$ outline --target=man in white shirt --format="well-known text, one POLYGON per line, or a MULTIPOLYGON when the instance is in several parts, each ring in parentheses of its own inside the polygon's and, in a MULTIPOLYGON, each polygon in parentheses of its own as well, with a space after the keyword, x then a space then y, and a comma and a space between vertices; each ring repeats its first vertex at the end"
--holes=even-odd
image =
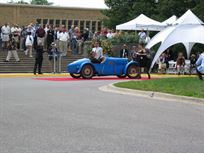
POLYGON ((146 34, 144 31, 144 29, 142 29, 140 33, 139 31, 138 37, 139 35, 139 42, 141 45, 141 43, 145 44, 147 35, 146 34))
POLYGON ((59 45, 59 49, 62 55, 62 56, 66 56, 67 54, 68 47, 69 35, 65 28, 61 31, 63 32, 58 33, 59 45))
POLYGON ((2 48, 5 49, 7 48, 9 40, 9 36, 11 33, 11 29, 7 23, 2 27, 1 32, 2 30, 2 48))
POLYGON ((100 46, 99 42, 95 42, 94 46, 95 46, 92 50, 91 55, 92 59, 90 60, 94 63, 101 63, 104 57, 103 56, 103 50, 100 46))
POLYGON ((202 53, 199 57, 196 63, 197 68, 196 68, 198 76, 200 80, 203 80, 202 74, 204 74, 204 53, 202 53))
POLYGON ((111 30, 109 30, 107 34, 107 38, 110 39, 114 38, 113 37, 113 34, 111 30))
POLYGON ((15 25, 13 25, 15 26, 11 28, 11 33, 12 33, 17 44, 17 49, 21 48, 20 47, 20 40, 21 30, 20 26, 19 28, 17 24, 15 25))

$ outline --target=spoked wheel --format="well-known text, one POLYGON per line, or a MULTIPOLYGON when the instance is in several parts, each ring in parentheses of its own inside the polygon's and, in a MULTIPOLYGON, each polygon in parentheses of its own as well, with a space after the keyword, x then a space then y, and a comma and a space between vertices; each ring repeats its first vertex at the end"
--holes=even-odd
POLYGON ((127 70, 127 76, 132 79, 136 79, 140 77, 139 68, 137 65, 133 64, 129 66, 127 70))
POLYGON ((77 79, 81 77, 81 74, 78 74, 70 73, 71 77, 77 79))
POLYGON ((91 79, 93 77, 94 73, 94 69, 93 69, 92 65, 88 64, 84 66, 83 67, 81 71, 81 76, 85 79, 91 79))

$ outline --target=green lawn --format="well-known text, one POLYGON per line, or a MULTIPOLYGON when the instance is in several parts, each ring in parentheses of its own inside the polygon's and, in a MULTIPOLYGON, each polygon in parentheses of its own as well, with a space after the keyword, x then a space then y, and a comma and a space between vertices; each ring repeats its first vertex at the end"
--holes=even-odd
POLYGON ((117 87, 132 89, 138 90, 151 91, 166 93, 170 93, 171 94, 187 96, 191 97, 204 98, 204 81, 200 81, 197 77, 193 78, 166 78, 153 80, 145 81, 136 81, 122 82, 114 84, 117 87))

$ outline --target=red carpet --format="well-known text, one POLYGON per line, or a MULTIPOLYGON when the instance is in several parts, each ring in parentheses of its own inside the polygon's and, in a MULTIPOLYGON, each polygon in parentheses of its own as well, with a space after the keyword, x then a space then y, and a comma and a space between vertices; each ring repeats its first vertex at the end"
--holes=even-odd
MULTIPOLYGON (((69 77, 56 77, 58 78, 52 77, 47 77, 43 78, 35 78, 33 79, 38 80, 53 81, 82 81, 93 80, 95 81, 100 80, 98 81, 103 80, 108 80, 106 81, 111 80, 136 80, 134 79, 124 78, 110 77, 94 77, 91 79, 85 79, 79 78, 81 79, 76 79, 69 77)), ((141 78, 143 79, 138 79, 141 80, 150 80, 146 77, 141 78)))

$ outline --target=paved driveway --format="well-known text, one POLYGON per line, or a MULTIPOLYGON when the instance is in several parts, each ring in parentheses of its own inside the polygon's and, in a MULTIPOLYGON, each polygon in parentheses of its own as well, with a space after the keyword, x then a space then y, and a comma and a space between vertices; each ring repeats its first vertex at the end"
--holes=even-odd
POLYGON ((58 82, 34 80, 30 78, 13 78, 3 79, 0 79, 0 153, 204 153, 204 105, 185 103, 181 103, 174 101, 164 101, 132 96, 128 96, 110 93, 102 92, 97 87, 114 82, 113 80, 107 81, 103 80, 99 81, 94 80, 84 81, 66 81, 58 82))

